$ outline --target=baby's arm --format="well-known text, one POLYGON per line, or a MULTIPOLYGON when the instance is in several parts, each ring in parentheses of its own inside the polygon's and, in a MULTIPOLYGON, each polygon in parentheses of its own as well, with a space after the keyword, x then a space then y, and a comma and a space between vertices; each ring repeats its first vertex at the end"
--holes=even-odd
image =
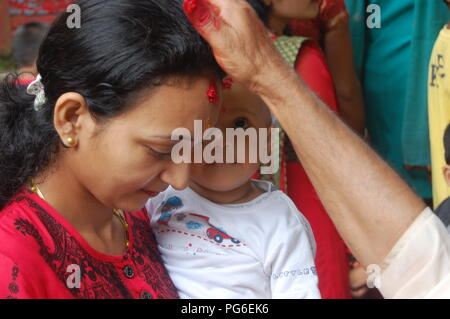
POLYGON ((318 280, 317 273, 314 261, 315 253, 315 243, 310 226, 305 217, 295 209, 292 213, 296 214, 297 222, 289 227, 285 229, 280 228, 277 232, 273 234, 268 247, 268 261, 271 262, 271 284, 272 298, 277 299, 310 299, 321 298, 318 286, 318 280))

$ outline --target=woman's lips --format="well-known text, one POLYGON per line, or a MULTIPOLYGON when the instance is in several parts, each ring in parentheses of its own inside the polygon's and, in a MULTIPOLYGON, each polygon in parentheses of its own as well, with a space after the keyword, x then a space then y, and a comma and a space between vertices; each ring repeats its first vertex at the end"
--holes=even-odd
POLYGON ((160 193, 156 192, 150 191, 145 190, 141 190, 150 197, 155 197, 160 193))

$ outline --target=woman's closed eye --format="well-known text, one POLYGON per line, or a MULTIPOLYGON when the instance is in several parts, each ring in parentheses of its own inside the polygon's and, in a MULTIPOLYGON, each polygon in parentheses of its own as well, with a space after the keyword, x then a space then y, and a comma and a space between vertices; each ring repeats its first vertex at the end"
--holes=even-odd
POLYGON ((150 152, 151 155, 155 157, 163 159, 164 158, 171 157, 171 152, 160 152, 150 147, 147 147, 150 152))

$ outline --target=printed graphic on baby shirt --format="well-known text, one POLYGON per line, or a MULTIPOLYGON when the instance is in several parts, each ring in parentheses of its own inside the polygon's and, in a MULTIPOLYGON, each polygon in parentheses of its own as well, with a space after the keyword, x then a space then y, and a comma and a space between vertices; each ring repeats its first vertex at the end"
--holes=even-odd
POLYGON ((169 222, 171 218, 173 213, 178 209, 183 207, 183 205, 182 200, 178 197, 174 196, 161 203, 160 214, 161 214, 157 221, 159 225, 164 225, 168 226, 168 222, 169 222))
POLYGON ((277 280, 282 278, 286 278, 293 279, 297 277, 317 276, 317 270, 315 266, 311 266, 311 267, 299 269, 290 270, 280 271, 271 275, 273 280, 277 280))
POLYGON ((240 240, 229 235, 223 228, 213 225, 209 217, 199 214, 188 212, 178 212, 183 206, 182 200, 178 197, 174 196, 161 203, 160 210, 160 215, 157 221, 159 226, 157 230, 158 234, 167 233, 176 233, 191 237, 195 237, 222 247, 237 247, 246 246, 240 240))

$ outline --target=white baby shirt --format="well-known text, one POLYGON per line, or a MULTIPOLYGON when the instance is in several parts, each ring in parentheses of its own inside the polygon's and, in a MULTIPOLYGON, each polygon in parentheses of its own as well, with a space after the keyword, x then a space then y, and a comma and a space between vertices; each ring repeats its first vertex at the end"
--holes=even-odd
POLYGON ((282 192, 274 189, 271 183, 263 181, 252 181, 260 188, 266 192, 250 202, 244 204, 228 205, 219 205, 200 196, 190 188, 180 191, 170 188, 149 201, 146 206, 150 216, 152 227, 165 265, 179 293, 181 298, 195 299, 284 298, 320 298, 316 269, 314 264, 315 250, 315 242, 310 225, 291 200, 282 192))

